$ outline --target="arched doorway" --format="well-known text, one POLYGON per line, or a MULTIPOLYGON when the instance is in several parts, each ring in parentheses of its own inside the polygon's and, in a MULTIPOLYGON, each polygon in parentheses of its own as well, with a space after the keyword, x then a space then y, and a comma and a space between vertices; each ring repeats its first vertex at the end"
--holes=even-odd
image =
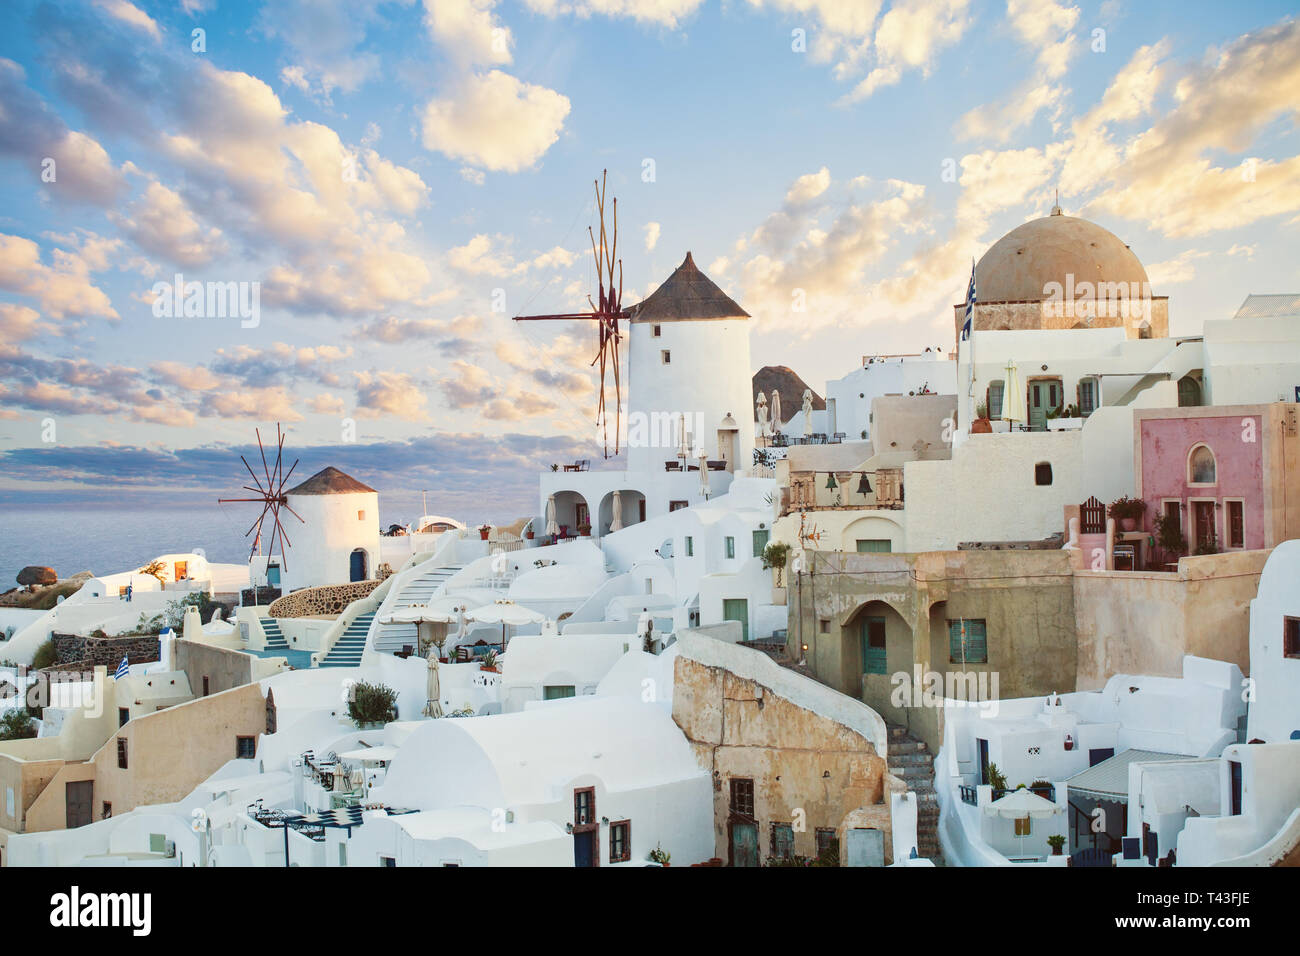
POLYGON ((368 564, 368 554, 364 549, 358 548, 353 551, 350 556, 350 581, 354 582, 367 580, 368 564))
MULTIPOLYGON (((643 493, 629 489, 620 489, 617 493, 619 497, 620 507, 619 513, 621 528, 626 528, 646 520, 646 498, 643 493)), ((604 496, 600 505, 598 526, 600 535, 614 531, 614 491, 604 496)))
POLYGON ((845 621, 840 630, 841 673, 844 692, 859 698, 884 716, 900 710, 891 703, 892 675, 900 672, 911 675, 914 657, 912 628, 906 620, 892 605, 874 599, 863 604, 845 621))
POLYGON ((591 514, 587 500, 583 495, 575 491, 566 490, 555 493, 556 522, 560 527, 561 537, 574 537, 580 534, 580 526, 592 524, 591 514))

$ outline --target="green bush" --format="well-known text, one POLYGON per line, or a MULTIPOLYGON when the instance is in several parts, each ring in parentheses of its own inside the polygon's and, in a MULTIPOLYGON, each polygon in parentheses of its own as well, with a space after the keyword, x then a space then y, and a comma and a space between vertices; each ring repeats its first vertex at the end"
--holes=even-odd
POLYGON ((359 682, 352 686, 352 692, 348 705, 348 713, 350 718, 359 725, 374 723, 387 723, 397 719, 397 691, 383 684, 374 684, 366 682, 359 682))
POLYGON ((776 587, 783 587, 784 573, 791 548, 787 542, 771 542, 766 545, 762 557, 762 564, 764 569, 776 569, 776 587))
POLYGON ((37 730, 25 708, 8 709, 0 718, 0 741, 34 738, 37 736, 37 730))
POLYGON ((39 646, 34 653, 32 661, 32 670, 39 670, 50 667, 57 663, 57 654, 52 638, 39 646))

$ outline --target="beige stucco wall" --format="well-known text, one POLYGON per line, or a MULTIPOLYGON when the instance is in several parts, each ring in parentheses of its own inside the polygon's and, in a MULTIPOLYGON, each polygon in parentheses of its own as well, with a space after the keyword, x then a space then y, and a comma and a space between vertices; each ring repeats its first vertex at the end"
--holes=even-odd
POLYGON ((103 802, 110 802, 115 815, 139 806, 177 801, 236 755, 236 736, 257 736, 266 730, 265 700, 258 685, 251 684, 133 719, 111 736, 88 762, 69 764, 59 770, 33 801, 26 814, 25 833, 64 828, 66 821, 65 786, 70 780, 95 780, 92 802, 94 820, 101 819, 103 802), (124 736, 128 743, 128 769, 118 768, 117 739, 124 736))
POLYGON ((176 667, 186 673, 193 694, 203 695, 203 678, 208 678, 208 695, 252 683, 254 656, 242 652, 178 639, 175 645, 176 667))
POLYGON ((831 828, 840 831, 851 813, 854 826, 870 826, 885 830, 886 854, 890 853, 889 807, 886 797, 886 764, 869 739, 839 722, 795 704, 748 678, 680 656, 676 661, 673 717, 689 740, 702 767, 712 771, 714 782, 714 820, 716 856, 729 860, 729 824, 730 778, 753 778, 760 859, 771 854, 771 823, 793 823, 802 809, 806 829, 794 833, 796 855, 816 856, 816 828, 831 828))
POLYGON ((1229 661, 1249 673, 1249 606, 1257 591, 1260 574, 1270 551, 1262 550, 1181 558, 1177 573, 1076 571, 1074 581, 1078 639, 1078 690, 1097 690, 1115 673, 1182 676, 1182 656, 1188 654, 1229 661))

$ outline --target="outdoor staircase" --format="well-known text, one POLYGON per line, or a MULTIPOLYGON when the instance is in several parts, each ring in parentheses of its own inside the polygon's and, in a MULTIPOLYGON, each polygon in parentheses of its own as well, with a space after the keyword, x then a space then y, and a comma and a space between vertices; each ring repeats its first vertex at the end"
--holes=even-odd
POLYGON ((914 737, 902 726, 889 723, 887 764, 891 773, 901 779, 918 800, 917 851, 919 856, 930 859, 937 865, 942 865, 942 854, 938 836, 939 806, 934 787, 934 758, 924 742, 914 737))
POLYGON ((359 615, 351 621, 343 633, 318 666, 322 667, 350 667, 360 665, 371 623, 376 614, 373 610, 359 615))
POLYGON ((269 617, 261 618, 261 624, 265 639, 265 650, 269 651, 278 650, 288 650, 289 646, 276 619, 269 617))
MULTIPOLYGON (((433 568, 409 581, 398 594, 391 608, 395 610, 417 604, 424 604, 444 593, 444 586, 451 577, 463 569, 463 565, 433 568)), ((383 653, 399 652, 407 645, 418 651, 417 625, 409 623, 378 624, 374 644, 374 650, 383 653)))

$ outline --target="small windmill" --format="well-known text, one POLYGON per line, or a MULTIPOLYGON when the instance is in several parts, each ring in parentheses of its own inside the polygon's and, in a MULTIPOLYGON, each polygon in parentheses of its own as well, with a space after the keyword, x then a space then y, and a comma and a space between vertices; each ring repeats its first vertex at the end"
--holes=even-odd
POLYGON ((605 221, 605 202, 607 170, 603 170, 601 181, 595 183, 596 206, 599 218, 599 239, 590 226, 589 231, 597 272, 597 299, 594 303, 588 295, 591 312, 518 316, 513 321, 595 320, 598 324, 598 352, 591 365, 599 363, 601 376, 596 423, 601 427, 605 445, 605 457, 609 458, 606 403, 605 398, 607 373, 612 368, 616 415, 615 446, 614 455, 619 453, 619 434, 621 426, 621 375, 619 363, 620 320, 631 316, 621 307, 622 285, 622 260, 617 258, 617 198, 612 201, 613 228, 607 232, 605 221), (615 265, 618 269, 617 288, 614 281, 615 265))
POLYGON ((287 561, 284 551, 285 544, 292 545, 284 531, 280 518, 280 509, 286 510, 301 522, 306 523, 288 504, 284 489, 298 462, 297 458, 286 473, 282 469, 284 436, 277 422, 277 447, 274 465, 269 465, 259 430, 255 429, 264 471, 263 479, 259 479, 243 455, 239 456, 255 485, 241 485, 245 489, 254 493, 258 497, 218 499, 219 503, 261 502, 263 506, 258 518, 246 533, 245 537, 256 533, 253 549, 260 553, 263 523, 269 513, 272 521, 267 557, 274 556, 276 541, 279 537, 281 566, 287 570, 287 561))

